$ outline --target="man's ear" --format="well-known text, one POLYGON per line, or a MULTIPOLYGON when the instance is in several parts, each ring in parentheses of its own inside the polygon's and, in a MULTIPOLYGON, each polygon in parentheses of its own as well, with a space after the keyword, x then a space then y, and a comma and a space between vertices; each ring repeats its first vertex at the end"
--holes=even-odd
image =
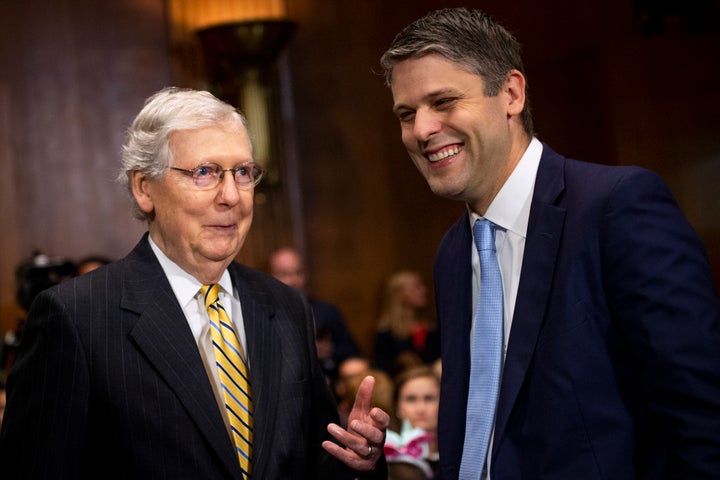
POLYGON ((147 177, 144 173, 137 171, 133 171, 130 178, 132 193, 140 209, 145 213, 151 213, 154 209, 154 204, 150 187, 150 183, 147 177))
POLYGON ((526 81, 522 73, 517 70, 511 70, 507 76, 503 88, 503 92, 506 93, 508 101, 507 107, 509 116, 519 116, 525 105, 526 97, 525 93, 526 81))

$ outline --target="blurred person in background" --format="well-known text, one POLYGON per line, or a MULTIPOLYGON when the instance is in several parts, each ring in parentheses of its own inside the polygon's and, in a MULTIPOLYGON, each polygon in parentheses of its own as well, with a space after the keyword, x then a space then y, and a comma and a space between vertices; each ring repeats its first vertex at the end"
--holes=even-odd
POLYGON ((310 304, 315 321, 318 356, 322 366, 331 381, 336 380, 338 364, 350 357, 359 355, 360 351, 356 342, 347 327, 345 319, 339 308, 308 294, 307 289, 307 280, 308 276, 302 256, 295 248, 283 247, 271 253, 269 260, 269 271, 272 276, 306 295, 310 304))
POLYGON ((429 464, 433 471, 437 468, 439 456, 438 451, 437 435, 440 392, 440 380, 432 366, 422 365, 423 366, 412 367, 402 372, 394 379, 395 387, 394 398, 395 408, 394 412, 399 422, 401 430, 408 427, 415 429, 421 429, 430 435, 427 445, 428 449, 424 458, 429 464))
POLYGON ((407 367, 424 364, 430 364, 440 357, 440 346, 438 333, 429 311, 427 286, 418 272, 409 270, 402 270, 392 274, 385 280, 382 298, 382 308, 377 323, 377 329, 374 341, 374 365, 394 376, 407 367))
POLYGON ((76 266, 71 260, 61 257, 52 257, 39 251, 34 251, 30 258, 20 263, 16 269, 16 301, 21 310, 15 328, 5 332, 0 347, 0 379, 3 379, 5 372, 9 372, 15 361, 17 350, 22 338, 25 321, 33 301, 40 292, 74 276, 76 272, 76 266))
POLYGON ((371 368, 370 362, 367 358, 359 356, 355 356, 347 358, 340 363, 337 370, 337 376, 334 382, 334 389, 338 400, 344 396, 347 389, 347 384, 351 377, 361 374, 367 375, 371 368))
POLYGON ((409 368, 398 375, 394 380, 395 387, 394 396, 394 415, 387 433, 385 451, 388 467, 389 479, 395 480, 426 479, 433 478, 438 464, 437 431, 440 388, 440 381, 430 366, 423 365, 409 368))
POLYGON ((106 257, 98 255, 92 255, 85 257, 78 261, 77 264, 76 275, 82 275, 84 274, 111 263, 110 259, 106 257))
POLYGON ((354 402, 360 388, 366 376, 372 376, 375 380, 375 385, 370 402, 371 407, 377 407, 384 411, 389 413, 393 411, 394 407, 394 384, 391 378, 384 372, 379 369, 371 369, 351 375, 345 379, 343 393, 338 402, 338 406, 341 420, 341 425, 347 425, 347 420, 352 411, 354 402))

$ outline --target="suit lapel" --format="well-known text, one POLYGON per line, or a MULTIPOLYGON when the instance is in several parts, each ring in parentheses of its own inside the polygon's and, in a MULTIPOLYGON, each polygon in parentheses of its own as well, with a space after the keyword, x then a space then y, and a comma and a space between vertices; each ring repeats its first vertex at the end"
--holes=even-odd
POLYGON ((138 321, 130 333, 131 337, 162 378, 176 394, 186 411, 219 459, 234 476, 240 477, 239 465, 230 442, 196 344, 181 308, 160 265, 151 250, 146 236, 128 258, 128 266, 124 276, 122 308, 139 314, 138 321))
POLYGON ((282 364, 281 352, 277 352, 276 332, 272 321, 274 314, 274 307, 266 289, 260 288, 254 280, 256 274, 240 264, 233 264, 230 268, 233 284, 237 289, 242 307, 244 327, 246 333, 254 411, 253 418, 254 425, 253 434, 253 478, 264 478, 269 462, 273 460, 272 453, 274 440, 273 434, 276 430, 275 425, 278 397, 277 393, 281 390, 279 383, 281 376, 280 371, 282 364))
POLYGON ((502 438, 507 422, 524 380, 532 358, 547 306, 565 218, 565 209, 554 204, 564 188, 564 160, 545 144, 537 175, 531 208, 521 274, 500 391, 498 407, 496 415, 494 451, 502 445, 502 438))

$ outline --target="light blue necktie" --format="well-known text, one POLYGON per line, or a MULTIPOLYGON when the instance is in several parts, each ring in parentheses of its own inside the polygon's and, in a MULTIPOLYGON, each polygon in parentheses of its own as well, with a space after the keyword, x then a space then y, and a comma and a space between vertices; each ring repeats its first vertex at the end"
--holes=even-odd
POLYGON ((486 219, 476 221, 473 228, 475 243, 480 259, 480 283, 471 348, 471 362, 469 392, 466 414, 466 426, 459 480, 476 480, 480 479, 486 462, 496 408, 501 373, 503 336, 503 296, 501 276, 495 249, 495 225, 486 219))

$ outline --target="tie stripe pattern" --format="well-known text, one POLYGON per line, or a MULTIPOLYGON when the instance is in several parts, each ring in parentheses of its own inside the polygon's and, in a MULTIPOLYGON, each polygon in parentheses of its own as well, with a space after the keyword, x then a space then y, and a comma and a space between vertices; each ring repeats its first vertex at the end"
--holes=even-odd
POLYGON ((486 462, 491 434, 493 428, 501 373, 503 336, 503 296, 501 275, 495 249, 495 225, 486 219, 476 221, 473 228, 475 243, 480 259, 480 285, 472 340, 470 380, 466 418, 465 438, 459 478, 465 480, 477 480, 481 478, 486 462))
POLYGON ((226 311, 219 300, 219 287, 215 284, 203 286, 201 290, 210 320, 210 331, 217 367, 233 440, 244 477, 249 478, 251 470, 252 436, 252 415, 253 409, 248 371, 244 353, 232 323, 226 311))

